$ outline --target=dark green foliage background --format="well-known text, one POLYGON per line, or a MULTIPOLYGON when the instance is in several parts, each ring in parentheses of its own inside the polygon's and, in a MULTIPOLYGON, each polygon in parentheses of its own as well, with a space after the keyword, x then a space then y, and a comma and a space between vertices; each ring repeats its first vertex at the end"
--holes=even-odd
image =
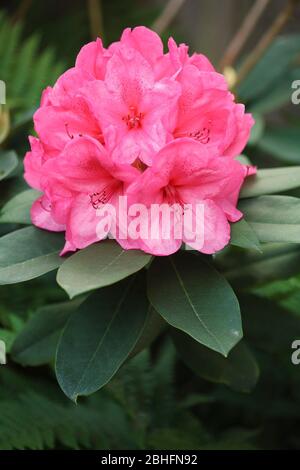
MULTIPOLYGON (((298 244, 271 248, 262 255, 254 251, 247 252, 237 247, 230 247, 217 259, 217 263, 234 288, 241 305, 245 341, 258 363, 260 374, 257 385, 252 389, 257 378, 255 374, 245 383, 245 393, 233 390, 240 389, 239 377, 224 367, 224 374, 217 377, 205 362, 198 365, 201 378, 194 374, 195 364, 187 367, 164 330, 151 346, 126 363, 108 385, 90 397, 81 398, 76 405, 66 398, 55 380, 53 357, 48 365, 24 367, 9 359, 8 365, 0 367, 0 449, 137 449, 300 449, 300 368, 291 364, 291 341, 300 338, 300 269, 298 244), (283 256, 290 256, 294 262, 282 263, 283 256)), ((13 148, 21 158, 27 148, 27 135, 32 126, 31 119, 43 88, 54 81, 63 70, 72 65, 80 47, 90 40, 90 24, 86 1, 42 1, 33 0, 26 13, 22 13, 15 26, 7 28, 6 44, 0 42, 0 78, 8 82, 8 101, 11 117, 11 129, 3 148, 13 148), (9 49, 10 62, 4 71, 3 58, 9 49), (22 82, 16 79, 22 75, 22 82)), ((284 83, 290 84, 290 76, 297 76, 298 64, 291 61, 283 68, 276 84, 267 90, 253 90, 253 77, 249 76, 239 91, 241 97, 257 115, 259 124, 257 134, 244 153, 255 163, 266 168, 300 163, 300 117, 287 105, 289 98, 284 83), (266 97, 273 91, 277 91, 278 100, 266 97), (278 121, 284 129, 280 137, 277 132, 278 121), (274 134, 280 142, 274 145, 274 134), (270 102, 280 103, 272 108, 270 102)), ((65 301, 67 297, 55 282, 54 274, 47 274, 36 280, 9 286, 0 286, 0 335, 10 347, 17 336, 43 306, 65 301)), ((150 26, 161 10, 156 5, 138 0, 104 0, 103 5, 105 45, 117 39, 124 27, 142 24, 150 26)), ((1 207, 15 194, 26 188, 22 178, 21 164, 12 180, 1 181, 1 207)), ((1 1, 0 32, 14 20, 22 1, 1 1)), ((4 235, 19 226, 0 223, 0 234, 4 235)), ((272 57, 261 73, 267 75, 272 65, 272 57)), ((171 32, 179 41, 185 39, 176 35, 176 27, 172 25, 171 32)), ((299 196, 299 188, 287 194, 299 196)))

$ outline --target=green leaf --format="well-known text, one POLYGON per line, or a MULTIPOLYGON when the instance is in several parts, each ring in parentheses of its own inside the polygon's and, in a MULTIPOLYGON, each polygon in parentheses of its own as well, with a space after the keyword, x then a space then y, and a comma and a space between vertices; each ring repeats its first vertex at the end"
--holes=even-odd
POLYGON ((37 366, 48 363, 55 357, 55 353, 60 334, 70 316, 78 307, 83 299, 59 303, 42 307, 31 317, 24 328, 14 341, 11 352, 13 359, 23 365, 33 366, 37 366))
POLYGON ((18 194, 8 201, 3 207, 0 213, 0 223, 8 223, 27 224, 31 224, 30 210, 33 203, 39 196, 41 194, 35 190, 30 189, 22 192, 18 194))
POLYGON ((250 72, 247 77, 238 88, 238 93, 242 100, 251 100, 268 91, 281 79, 288 70, 293 59, 299 54, 300 46, 300 35, 296 34, 289 34, 289 35, 278 37, 272 44, 261 59, 250 72))
MULTIPOLYGON (((0 340, 3 341, 4 341, 5 345, 6 353, 9 353, 10 351, 11 345, 12 345, 15 338, 16 334, 15 332, 4 328, 0 328, 0 340)), ((1 359, 0 362, 1 364, 1 359)))
POLYGON ((86 292, 115 283, 142 269, 150 260, 151 256, 137 250, 123 250, 115 241, 107 240, 90 246, 78 252, 69 258, 58 271, 57 278, 58 283, 68 294, 72 298, 77 295, 86 292))
POLYGON ((262 150, 282 161, 290 163, 300 163, 300 135, 299 128, 268 128, 265 132, 261 138, 258 143, 258 147, 262 150))
POLYGON ((247 155, 243 154, 241 154, 237 156, 236 159, 237 160, 244 165, 252 165, 252 163, 247 155))
POLYGON ((130 357, 132 357, 150 346, 160 335, 164 331, 168 325, 160 315, 151 307, 150 310, 145 327, 133 351, 131 352, 130 357))
POLYGON ((268 352, 275 356, 280 357, 286 364, 290 364, 291 348, 292 342, 296 339, 300 337, 300 325, 299 318, 293 314, 291 314, 273 301, 252 295, 242 295, 240 298, 242 311, 244 315, 243 320, 246 335, 253 344, 260 349, 268 352))
POLYGON ((1 152, 0 155, 0 181, 10 176, 17 167, 18 165, 18 159, 16 153, 13 151, 10 151, 6 152, 1 152))
POLYGON ((295 243, 300 243, 300 199, 288 196, 262 196, 252 199, 248 199, 240 202, 239 207, 243 213, 247 221, 251 226, 255 232, 260 242, 295 243))
POLYGON ((145 285, 144 276, 134 276, 117 284, 98 290, 87 299, 71 317, 63 333, 58 346, 56 362, 56 372, 59 383, 65 394, 75 402, 80 395, 88 395, 98 390, 108 382, 124 362, 134 348, 144 328, 147 318, 149 307, 145 292, 145 285))
POLYGON ((268 90, 265 90, 263 94, 258 97, 248 108, 250 112, 263 114, 268 113, 275 110, 279 108, 285 104, 291 102, 291 97, 293 90, 291 89, 291 85, 293 81, 299 79, 300 73, 300 67, 287 71, 283 77, 275 84, 268 90))
POLYGON ((5 81, 9 87, 9 92, 7 95, 8 107, 13 110, 12 117, 12 129, 14 129, 16 123, 26 110, 38 107, 39 100, 42 90, 48 85, 52 85, 65 68, 62 63, 58 61, 51 49, 45 47, 41 48, 41 41, 39 35, 29 36, 24 38, 22 21, 19 21, 13 26, 11 20, 6 14, 0 17, 0 49, 1 79, 5 81))
POLYGON ((11 284, 26 281, 42 275, 55 269, 64 261, 59 255, 64 243, 63 237, 61 234, 43 231, 32 227, 27 227, 22 229, 12 232, 0 238, 0 284, 11 284))
MULTIPOLYGON (((256 285, 275 280, 287 278, 295 273, 299 273, 300 259, 300 248, 296 245, 285 244, 281 245, 275 244, 266 244, 263 248, 263 254, 255 252, 245 251, 240 253, 235 263, 225 270, 223 273, 230 282, 236 288, 249 288, 256 285)), ((230 259, 232 262, 232 253, 230 253, 230 259)))
POLYGON ((6 33, 5 42, 4 40, 5 46, 4 52, 1 58, 1 75, 6 81, 10 76, 11 69, 14 61, 15 52, 21 36, 21 27, 20 22, 12 26, 12 24, 6 33))
POLYGON ((178 331, 174 330, 172 336, 175 346, 180 356, 185 363, 194 373, 207 380, 217 383, 222 383, 237 391, 244 392, 250 392, 256 385, 259 375, 259 369, 255 359, 244 341, 240 341, 231 351, 228 357, 226 358, 193 340, 185 334, 178 331))
POLYGON ((165 320, 173 326, 185 332, 202 344, 226 356, 233 347, 242 337, 242 330, 239 306, 236 296, 227 281, 202 257, 186 252, 182 252, 170 257, 163 257, 155 259, 149 270, 148 283, 148 295, 151 303, 158 313, 162 315, 165 320))
POLYGON ((235 223, 231 224, 231 235, 230 244, 233 245, 248 249, 253 249, 261 251, 260 243, 254 231, 248 223, 243 219, 235 223))
POLYGON ((5 141, 10 131, 10 117, 9 112, 8 110, 0 109, 0 145, 5 141))
POLYGON ((262 116, 257 114, 253 114, 254 119, 255 123, 251 130, 250 137, 248 143, 248 145, 254 145, 259 141, 263 134, 265 127, 265 121, 262 116))
POLYGON ((290 167, 263 169, 258 170, 257 174, 247 178, 243 186, 240 194, 240 198, 246 198, 260 196, 260 195, 275 194, 279 192, 291 190, 300 186, 300 166, 294 166, 290 167))
POLYGON ((12 79, 11 88, 15 96, 22 96, 22 93, 26 93, 26 86, 27 84, 29 71, 34 67, 34 63, 35 59, 38 55, 39 51, 38 52, 40 39, 38 35, 34 35, 22 42, 22 46, 19 48, 18 55, 18 59, 15 64, 15 70, 13 75, 12 73, 12 79))

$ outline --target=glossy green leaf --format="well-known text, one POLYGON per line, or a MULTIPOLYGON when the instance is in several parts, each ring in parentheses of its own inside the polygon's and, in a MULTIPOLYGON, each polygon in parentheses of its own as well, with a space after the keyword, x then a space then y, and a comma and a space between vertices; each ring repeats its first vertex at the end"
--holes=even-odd
POLYGON ((286 364, 290 364, 291 351, 291 346, 293 341, 300 338, 300 325, 299 318, 278 305, 276 302, 253 295, 241 295, 240 298, 243 315, 243 320, 246 336, 254 345, 260 349, 268 352, 275 356, 280 356, 286 364))
POLYGON ((58 284, 66 291, 71 298, 79 294, 115 283, 142 269, 150 260, 151 256, 137 250, 123 250, 119 244, 111 240, 92 245, 78 252, 69 258, 58 271, 57 280, 58 284))
POLYGON ((300 164, 300 135, 299 128, 269 128, 267 129, 258 143, 258 147, 262 150, 266 152, 281 161, 284 161, 289 163, 300 164))
POLYGON ((300 67, 290 70, 288 70, 280 80, 261 95, 247 108, 251 112, 263 114, 268 113, 277 109, 286 104, 291 102, 291 95, 294 90, 290 87, 293 81, 299 79, 300 75, 300 67))
POLYGON ((237 259, 233 260, 232 253, 229 253, 231 264, 225 263, 226 267, 223 272, 225 276, 235 288, 248 288, 278 279, 284 279, 299 272, 300 260, 300 249, 297 245, 285 244, 267 244, 263 246, 263 253, 246 251, 239 253, 237 259))
POLYGON ((261 115, 257 114, 253 114, 253 117, 255 121, 254 125, 251 130, 250 137, 248 141, 248 145, 254 145, 259 141, 263 134, 265 127, 265 121, 263 117, 261 115))
POLYGON ((236 296, 227 281, 203 257, 184 252, 168 257, 156 258, 149 269, 148 278, 148 295, 151 303, 158 313, 162 315, 165 320, 173 326, 185 332, 202 344, 226 356, 233 347, 242 337, 242 330, 239 306, 236 296))
POLYGON ((150 346, 161 334, 169 325, 165 321, 151 306, 145 327, 134 349, 130 355, 132 357, 150 346))
POLYGON ((247 392, 251 391, 256 385, 259 375, 259 369, 254 357, 244 341, 241 341, 232 349, 227 358, 222 356, 193 340, 185 334, 178 331, 174 330, 172 336, 175 346, 180 356, 187 366, 197 375, 209 381, 225 384, 236 391, 247 392))
POLYGON ((260 243, 254 231, 250 225, 244 220, 246 219, 242 219, 235 223, 231 224, 231 235, 230 244, 233 245, 248 249, 253 249, 261 251, 260 243))
POLYGON ((248 156, 244 154, 241 154, 237 156, 236 159, 237 160, 244 165, 252 165, 252 164, 248 156))
POLYGON ((17 167, 18 165, 18 160, 17 156, 14 151, 10 151, 6 152, 1 152, 0 155, 0 181, 10 176, 17 167))
POLYGON ((263 94, 265 91, 269 91, 271 87, 276 85, 281 78, 286 73, 295 57, 299 54, 300 46, 300 34, 290 34, 288 35, 279 37, 273 42, 264 55, 253 68, 238 88, 238 95, 244 100, 252 100, 263 94))
POLYGON ((70 316, 78 307, 83 299, 59 303, 42 307, 30 318, 25 327, 17 337, 14 342, 11 352, 13 359, 23 365, 33 366, 37 366, 48 363, 54 358, 57 345, 62 330, 70 316))
POLYGON ((27 227, 22 229, 12 232, 0 238, 0 284, 11 284, 28 280, 40 276, 57 268, 65 260, 58 255, 64 244, 64 240, 63 235, 45 231, 32 227, 27 227))
POLYGON ((240 198, 256 197, 261 195, 274 194, 284 191, 287 191, 296 188, 300 186, 300 166, 291 166, 293 167, 288 167, 264 169, 259 169, 256 175, 251 176, 247 178, 243 186, 240 194, 240 198))
POLYGON ((148 315, 149 307, 145 292, 145 285, 144 276, 133 276, 117 284, 96 291, 85 301, 71 317, 64 330, 58 346, 56 362, 56 374, 60 385, 65 394, 75 402, 80 395, 88 395, 98 390, 108 382, 131 353, 143 331, 148 315))
POLYGON ((19 176, 15 176, 12 178, 8 179, 1 182, 0 205, 1 211, 4 206, 4 205, 8 203, 10 199, 14 198, 16 196, 21 192, 28 190, 28 186, 23 177, 23 175, 17 175, 19 176))
POLYGON ((33 203, 39 196, 41 194, 35 190, 30 189, 21 192, 8 201, 2 208, 0 214, 0 223, 8 223, 27 224, 31 224, 30 210, 33 203))
POLYGON ((243 213, 247 221, 251 226, 255 232, 260 242, 295 243, 300 243, 300 199, 288 196, 259 196, 261 197, 245 200, 239 203, 239 208, 243 213))

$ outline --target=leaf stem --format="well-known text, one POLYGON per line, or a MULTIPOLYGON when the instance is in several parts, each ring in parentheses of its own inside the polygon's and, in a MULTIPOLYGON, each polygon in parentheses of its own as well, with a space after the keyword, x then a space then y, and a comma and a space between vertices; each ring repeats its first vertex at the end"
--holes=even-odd
POLYGON ((161 14, 152 25, 152 29, 158 33, 160 35, 167 29, 169 25, 173 20, 185 2, 185 0, 170 0, 164 9, 161 14))
POLYGON ((239 55, 245 44, 247 40, 253 31, 259 19, 270 1, 271 0, 256 0, 252 7, 249 11, 241 25, 239 29, 230 42, 226 50, 220 63, 220 70, 222 70, 226 67, 231 67, 234 63, 239 55))
POLYGON ((90 22, 90 31, 91 37, 94 41, 97 37, 101 37, 101 38, 104 43, 105 38, 104 27, 103 16, 102 5, 101 0, 88 0, 88 10, 90 22))
POLYGON ((23 0, 20 4, 12 18, 12 23, 14 24, 18 22, 19 21, 24 19, 27 13, 31 6, 32 2, 32 0, 23 0))
POLYGON ((242 65, 238 72, 235 84, 235 87, 241 83, 245 79, 249 73, 260 59, 271 44, 276 36, 277 36, 289 20, 291 17, 296 7, 300 0, 289 0, 285 7, 278 15, 271 26, 266 32, 252 52, 248 56, 242 65))

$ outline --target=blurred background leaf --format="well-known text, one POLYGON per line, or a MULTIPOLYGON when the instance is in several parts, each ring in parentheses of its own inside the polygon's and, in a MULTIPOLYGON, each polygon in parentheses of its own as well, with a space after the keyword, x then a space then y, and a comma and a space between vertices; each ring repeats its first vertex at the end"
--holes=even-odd
MULTIPOLYGON (((247 350, 235 347, 227 360, 197 344, 197 353, 181 360, 169 338, 170 327, 154 312, 149 321, 149 335, 143 334, 131 355, 111 382, 99 392, 82 400, 77 407, 64 397, 54 377, 53 356, 60 332, 74 306, 55 282, 55 273, 51 272, 35 279, 9 286, 0 286, 0 338, 8 344, 8 365, 0 368, 0 449, 121 449, 300 449, 300 369, 291 364, 291 342, 300 337, 300 247, 296 244, 260 244, 250 225, 244 221, 234 226, 233 244, 215 257, 215 262, 239 296, 247 350)), ((28 148, 27 134, 32 132, 32 116, 38 105, 43 88, 54 83, 58 76, 72 65, 81 46, 94 37, 98 27, 106 45, 118 39, 122 30, 128 26, 156 24, 166 5, 166 0, 104 0, 96 2, 77 0, 20 0, 2 0, 0 14, 0 78, 7 84, 7 104, 0 109, 0 237, 23 228, 29 219, 29 204, 33 197, 22 177, 22 158, 28 148)), ((263 178, 269 178, 271 190, 274 182, 282 195, 300 197, 297 176, 291 166, 300 165, 299 106, 291 105, 292 81, 300 79, 300 42, 299 29, 300 13, 298 8, 280 33, 235 91, 248 110, 255 113, 256 124, 245 152, 247 159, 260 168, 288 167, 287 173, 262 173, 263 178)), ((193 50, 207 53, 217 67, 232 38, 255 3, 250 0, 186 0, 172 20, 167 22, 162 35, 164 43, 171 33, 178 42, 188 42, 193 50)), ((286 0, 270 0, 231 68, 231 77, 235 80, 249 53, 256 48, 258 39, 286 6, 286 0)), ((259 180, 252 179, 245 191, 247 205, 264 208, 255 197, 262 194, 259 180)), ((28 253, 14 254, 19 260, 27 257, 27 267, 33 263, 28 253)), ((20 270, 16 265, 14 280, 20 280, 20 270)), ((39 259, 36 265, 42 272, 45 268, 39 259)), ((275 200, 267 211, 275 213, 275 200)), ((181 347, 182 355, 187 356, 187 348, 181 347)), ((280 231, 285 238, 289 230, 280 231)), ((262 189, 266 195, 266 179, 262 189)))

